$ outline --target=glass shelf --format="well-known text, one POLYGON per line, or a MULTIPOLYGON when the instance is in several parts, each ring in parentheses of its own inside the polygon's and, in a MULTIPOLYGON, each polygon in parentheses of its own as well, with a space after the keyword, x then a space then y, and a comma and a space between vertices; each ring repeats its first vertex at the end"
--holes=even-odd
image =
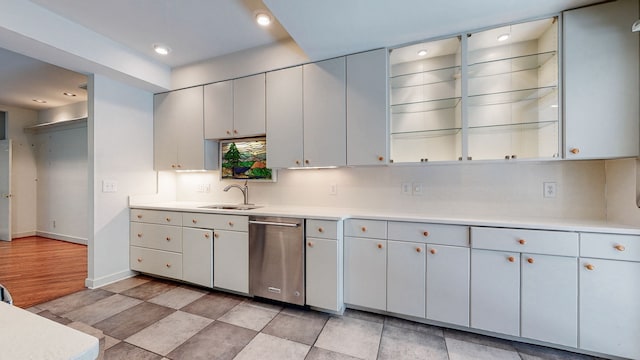
POLYGON ((544 97, 558 90, 556 85, 543 87, 517 90, 484 94, 472 95, 468 96, 468 106, 479 106, 494 105, 514 103, 524 101, 536 100, 544 97))
POLYGON ((391 134, 394 139, 410 139, 427 138, 449 136, 458 134, 461 130, 461 128, 449 128, 447 129, 419 130, 419 131, 396 132, 391 134))
POLYGON ((454 66, 438 69, 421 71, 398 75, 390 77, 391 81, 390 83, 391 89, 396 89, 417 86, 456 81, 460 78, 460 66, 454 66))
POLYGON ((543 128, 552 125, 558 125, 558 120, 549 120, 547 121, 523 122, 519 123, 501 124, 494 124, 475 126, 471 126, 467 127, 472 131, 479 131, 483 129, 496 129, 503 128, 516 127, 520 128, 524 130, 535 130, 543 128))
POLYGON ((550 51, 529 55, 518 56, 474 63, 468 66, 468 74, 470 78, 489 76, 512 73, 522 71, 537 69, 556 56, 557 51, 550 51))
POLYGON ((415 102, 408 103, 392 104, 391 106, 392 114, 413 113, 426 112, 438 110, 455 108, 461 101, 461 97, 453 97, 455 98, 438 99, 415 102))

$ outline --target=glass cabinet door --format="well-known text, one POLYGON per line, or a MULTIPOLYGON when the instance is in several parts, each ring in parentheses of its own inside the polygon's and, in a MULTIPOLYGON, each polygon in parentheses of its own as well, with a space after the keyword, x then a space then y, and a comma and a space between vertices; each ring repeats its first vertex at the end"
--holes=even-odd
POLYGON ((459 37, 427 42, 390 50, 390 98, 391 106, 390 141, 391 161, 395 163, 457 160, 461 155, 461 130, 462 126, 461 115, 461 42, 459 37))
POLYGON ((472 160, 527 158, 539 159, 558 157, 559 147, 559 136, 558 45, 558 24, 555 18, 539 20, 492 29, 468 35, 467 52, 467 106, 468 111, 467 126, 468 155, 472 160))

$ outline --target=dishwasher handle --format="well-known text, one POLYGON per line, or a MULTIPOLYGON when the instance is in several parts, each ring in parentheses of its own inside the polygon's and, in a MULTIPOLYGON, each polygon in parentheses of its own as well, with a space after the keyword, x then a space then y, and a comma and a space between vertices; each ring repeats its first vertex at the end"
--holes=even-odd
POLYGON ((299 227, 300 225, 301 224, 293 223, 274 222, 268 221, 249 220, 249 224, 268 225, 278 226, 293 227, 299 227))

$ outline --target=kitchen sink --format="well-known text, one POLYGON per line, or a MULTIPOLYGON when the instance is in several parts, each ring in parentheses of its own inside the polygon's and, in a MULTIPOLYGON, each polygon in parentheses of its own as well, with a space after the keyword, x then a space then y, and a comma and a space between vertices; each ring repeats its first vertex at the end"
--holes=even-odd
POLYGON ((236 204, 238 205, 228 204, 216 204, 212 205, 200 206, 199 208, 211 209, 226 210, 250 210, 254 209, 261 208, 261 206, 252 205, 236 204))

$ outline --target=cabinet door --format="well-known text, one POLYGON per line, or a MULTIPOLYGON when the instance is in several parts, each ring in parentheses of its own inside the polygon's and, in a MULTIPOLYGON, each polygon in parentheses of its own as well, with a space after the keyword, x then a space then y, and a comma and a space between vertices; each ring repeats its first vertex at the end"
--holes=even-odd
POLYGON ((345 237, 345 258, 344 262, 345 272, 344 277, 345 285, 345 303, 361 306, 373 309, 386 310, 386 240, 349 237, 345 237))
POLYGON ((426 301, 426 315, 427 319, 465 326, 469 326, 469 312, 470 248, 427 244, 426 301))
POLYGON ((216 230, 214 234, 214 252, 213 256, 214 262, 214 286, 220 288, 234 291, 242 293, 248 293, 249 289, 249 264, 248 233, 242 232, 220 230, 216 230))
POLYGON ((335 311, 339 311, 342 307, 342 302, 339 297, 341 284, 340 279, 341 274, 338 267, 338 256, 340 255, 338 247, 338 241, 329 239, 311 238, 307 238, 306 257, 306 304, 312 306, 335 311))
POLYGON ((387 241, 387 311, 407 315, 425 318, 425 311, 426 261, 424 244, 398 241, 387 241))
POLYGON ((334 59, 303 65, 303 79, 304 145, 304 165, 313 167, 320 166, 346 166, 346 72, 345 57, 334 59))
POLYGON ((282 168, 303 166, 303 131, 302 66, 290 68, 266 73, 266 100, 267 104, 266 129, 268 164, 269 168, 282 168))
POLYGON ((265 126, 265 74, 263 73, 234 80, 233 91, 233 127, 234 137, 247 137, 251 136, 264 135, 266 131, 265 126))
POLYGON ((580 263, 579 275, 580 287, 580 348, 585 350, 598 352, 631 359, 640 359, 640 343, 637 338, 640 333, 640 307, 637 302, 640 297, 640 263, 633 262, 581 258, 580 263))
POLYGON ((577 295, 578 289, 577 258, 531 254, 522 254, 521 263, 521 336, 527 338, 573 347, 577 347, 578 301, 577 295))
POLYGON ((175 170, 178 163, 178 141, 175 136, 177 127, 176 122, 176 109, 178 97, 174 92, 159 94, 154 96, 154 169, 158 171, 167 170, 175 170))
POLYGON ((234 105, 233 100, 233 80, 226 81, 215 83, 204 86, 204 131, 206 139, 218 139, 231 138, 233 135, 234 105))
POLYGON ((470 327, 510 335, 519 336, 520 324, 520 254, 497 251, 471 249, 471 309, 470 327))
POLYGON ((200 285, 208 287, 213 287, 213 234, 211 230, 207 230, 191 228, 183 228, 183 280, 200 285))
POLYGON ((199 86, 174 92, 176 99, 176 109, 177 113, 174 120, 178 123, 174 134, 178 139, 178 168, 184 170, 198 170, 205 169, 205 144, 203 130, 203 87, 199 86))
POLYGON ((386 48, 347 56, 347 96, 347 165, 369 165, 386 164, 388 160, 388 133, 387 106, 388 102, 387 89, 387 72, 388 66, 386 48))
POLYGON ((639 18, 638 1, 616 1, 565 12, 563 17, 564 51, 565 141, 565 157, 570 159, 630 157, 638 155, 639 118, 639 53, 638 34, 630 32, 630 25, 639 18))

